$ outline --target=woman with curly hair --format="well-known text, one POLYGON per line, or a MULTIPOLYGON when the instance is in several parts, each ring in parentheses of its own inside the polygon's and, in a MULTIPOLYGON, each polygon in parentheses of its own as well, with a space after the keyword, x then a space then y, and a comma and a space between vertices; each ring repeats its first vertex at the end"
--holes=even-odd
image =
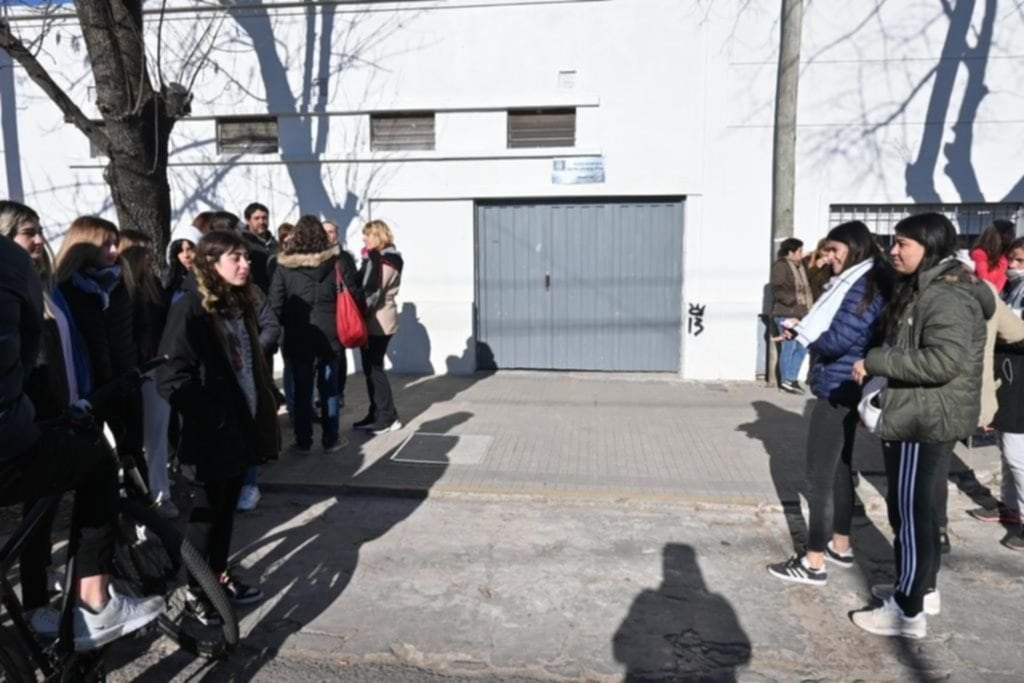
MULTIPOLYGON (((272 380, 259 341, 257 314, 260 298, 250 280, 248 252, 241 237, 236 232, 212 231, 199 242, 193 269, 197 287, 189 290, 171 309, 159 349, 170 360, 159 372, 159 391, 183 417, 178 453, 186 475, 191 481, 195 503, 188 522, 188 536, 220 576, 223 586, 236 605, 250 604, 262 599, 262 591, 239 581, 227 568, 235 512, 246 468, 277 457, 280 442, 272 380)), ((204 597, 196 594, 189 601, 190 612, 203 624, 217 624, 216 613, 204 597)))

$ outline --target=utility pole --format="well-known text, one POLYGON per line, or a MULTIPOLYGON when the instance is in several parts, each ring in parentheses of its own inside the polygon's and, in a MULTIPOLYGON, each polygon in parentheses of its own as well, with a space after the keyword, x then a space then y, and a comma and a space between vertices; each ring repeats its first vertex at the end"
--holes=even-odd
MULTIPOLYGON (((793 236, 793 225, 796 167, 796 133, 802 25, 803 17, 803 0, 781 0, 780 46, 777 79, 773 153, 772 184, 772 209, 770 263, 774 260, 778 247, 783 240, 793 236)), ((769 309, 766 322, 768 333, 768 355, 766 373, 766 381, 769 386, 775 386, 777 355, 775 343, 771 340, 773 328, 769 309)))

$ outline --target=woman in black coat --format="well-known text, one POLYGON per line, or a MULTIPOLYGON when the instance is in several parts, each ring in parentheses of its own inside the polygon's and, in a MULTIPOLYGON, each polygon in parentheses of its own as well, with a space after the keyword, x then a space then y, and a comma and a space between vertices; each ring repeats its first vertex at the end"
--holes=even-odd
MULTIPOLYGON (((134 319, 133 304, 124 280, 122 267, 118 261, 119 230, 112 222, 94 216, 82 216, 73 222, 65 236, 56 259, 56 283, 67 304, 86 348, 93 387, 99 387, 139 365, 139 351, 134 339, 134 319)), ((143 421, 141 393, 137 388, 114 402, 99 415, 111 427, 119 454, 135 456, 140 464, 143 444, 143 421)))
MULTIPOLYGON (((159 349, 170 360, 158 373, 159 391, 181 415, 182 423, 178 454, 187 476, 192 475, 195 504, 188 523, 188 536, 206 558, 212 570, 221 574, 223 585, 236 604, 249 604, 262 598, 262 592, 237 580, 227 570, 234 515, 246 468, 277 457, 280 443, 272 381, 260 344, 257 317, 259 296, 249 280, 248 252, 240 236, 232 232, 212 232, 199 243, 194 268, 196 287, 188 290, 171 308, 159 349)), ((213 624, 214 611, 202 598, 190 602, 192 612, 202 623, 213 624)))
POLYGON ((308 215, 300 218, 291 234, 284 254, 279 255, 270 290, 271 307, 283 326, 283 354, 291 369, 294 385, 294 428, 296 439, 294 450, 307 453, 313 445, 312 411, 314 382, 318 391, 320 402, 321 441, 325 453, 339 450, 346 444, 339 434, 339 417, 347 373, 346 355, 337 334, 336 317, 338 290, 337 280, 340 276, 358 304, 362 301, 362 291, 353 257, 330 242, 319 219, 308 215))

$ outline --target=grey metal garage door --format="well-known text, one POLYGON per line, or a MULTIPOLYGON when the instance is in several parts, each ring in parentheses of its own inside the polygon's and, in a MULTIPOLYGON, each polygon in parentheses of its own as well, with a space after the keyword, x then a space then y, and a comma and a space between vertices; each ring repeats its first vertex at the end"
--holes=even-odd
POLYGON ((477 209, 477 355, 480 368, 575 369, 617 371, 678 371, 680 363, 683 206, 680 200, 657 201, 608 201, 557 203, 478 204, 477 209))

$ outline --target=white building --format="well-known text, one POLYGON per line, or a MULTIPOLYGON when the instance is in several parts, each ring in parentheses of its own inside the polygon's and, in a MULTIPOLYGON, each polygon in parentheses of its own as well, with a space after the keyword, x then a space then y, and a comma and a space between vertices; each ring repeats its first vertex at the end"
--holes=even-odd
MULTIPOLYGON (((405 308, 391 361, 399 371, 466 372, 485 367, 671 371, 693 379, 754 379, 764 352, 759 319, 769 265, 772 133, 780 3, 770 0, 407 0, 400 2, 265 2, 228 10, 216 2, 169 2, 162 29, 161 62, 168 80, 188 80, 212 44, 194 84, 193 116, 177 124, 172 139, 172 203, 180 223, 211 206, 237 211, 255 199, 269 206, 274 224, 312 212, 340 221, 358 252, 360 226, 371 217, 390 222, 408 265, 400 298, 405 308)), ((809 5, 804 24, 799 118, 796 234, 812 244, 840 220, 858 216, 884 234, 911 204, 940 205, 959 219, 964 232, 978 232, 995 214, 1015 216, 1024 193, 1020 154, 1021 14, 993 3, 957 3, 949 15, 940 1, 861 3, 820 0, 809 5)), ((39 210, 48 226, 63 226, 76 214, 111 210, 99 157, 22 72, 5 63, 0 84, 5 163, 0 187, 39 210)), ((50 17, 40 44, 42 62, 88 112, 93 106, 87 58, 74 18, 50 17)), ((32 9, 8 12, 15 31, 30 40, 45 26, 32 9)), ((157 2, 148 19, 150 53, 156 53, 157 2)))

